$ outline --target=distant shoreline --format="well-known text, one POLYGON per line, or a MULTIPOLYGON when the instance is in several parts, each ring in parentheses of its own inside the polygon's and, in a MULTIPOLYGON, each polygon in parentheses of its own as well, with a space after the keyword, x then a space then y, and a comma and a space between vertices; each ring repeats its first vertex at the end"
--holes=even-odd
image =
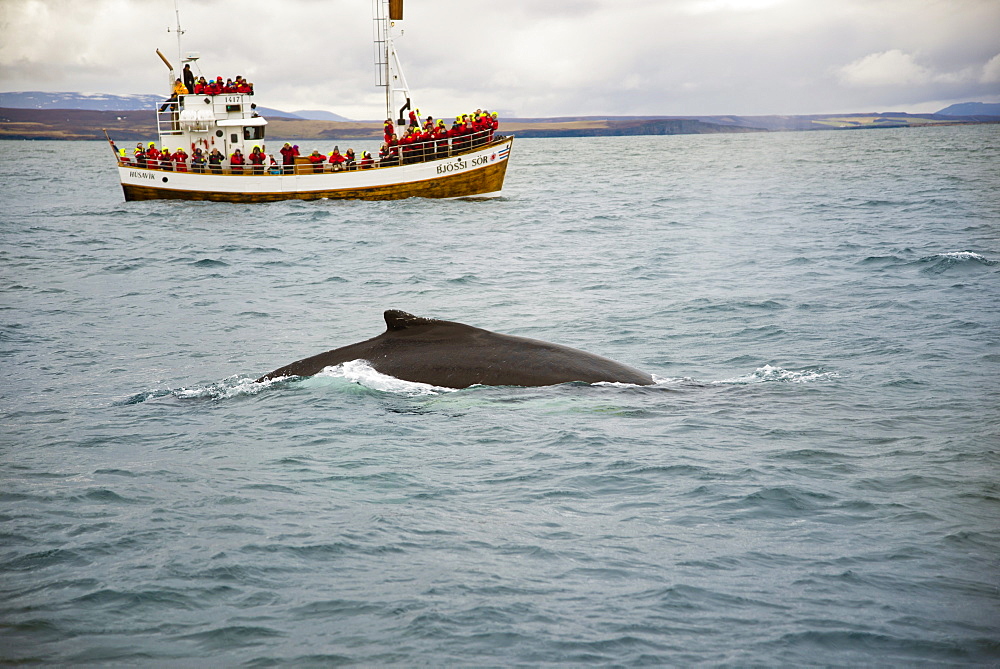
MULTIPOLYGON (((501 132, 515 134, 521 138, 546 138, 671 135, 798 131, 842 129, 867 129, 1000 123, 1000 116, 962 117, 937 114, 873 113, 852 114, 768 116, 619 117, 575 117, 511 119, 501 118, 501 132)), ((118 111, 0 108, 0 139, 81 141, 104 140, 104 129, 117 141, 146 141, 157 138, 154 112, 150 110, 118 111)), ((271 140, 333 141, 364 140, 381 141, 382 121, 318 121, 269 116, 266 136, 271 140)))

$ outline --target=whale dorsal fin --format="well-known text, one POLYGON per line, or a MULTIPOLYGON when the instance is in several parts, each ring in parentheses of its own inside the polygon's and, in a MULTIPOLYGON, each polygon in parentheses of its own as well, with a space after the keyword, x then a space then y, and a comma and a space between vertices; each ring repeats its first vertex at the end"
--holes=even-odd
POLYGON ((399 310, 385 310, 384 317, 388 330, 402 330, 413 326, 434 324, 440 322, 434 319, 424 318, 399 310))

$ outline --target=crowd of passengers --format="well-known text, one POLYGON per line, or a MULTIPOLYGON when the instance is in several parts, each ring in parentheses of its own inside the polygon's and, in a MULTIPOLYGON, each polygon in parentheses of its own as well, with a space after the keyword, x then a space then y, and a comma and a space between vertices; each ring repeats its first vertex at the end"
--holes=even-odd
POLYGON ((222 77, 218 76, 215 80, 207 79, 203 76, 195 77, 188 63, 182 72, 182 78, 175 81, 172 92, 174 96, 187 94, 208 95, 233 94, 246 94, 253 95, 253 84, 238 74, 235 79, 228 79, 224 82, 222 77))
POLYGON ((224 82, 222 77, 218 76, 215 80, 207 79, 203 76, 196 78, 188 63, 182 73, 183 79, 177 77, 172 86, 171 95, 158 110, 162 113, 168 109, 176 113, 179 96, 191 94, 206 95, 241 94, 254 95, 253 84, 238 74, 235 80, 229 78, 224 82))
POLYGON ((123 148, 119 152, 119 161, 124 164, 134 164, 139 167, 168 171, 223 174, 224 163, 228 162, 228 166, 232 174, 243 174, 246 168, 246 173, 263 174, 269 163, 273 165, 275 160, 263 152, 259 146, 255 146, 249 155, 244 156, 239 148, 228 158, 216 148, 207 151, 200 148, 194 148, 190 156, 182 146, 175 151, 165 147, 159 150, 153 141, 146 146, 139 142, 134 150, 131 159, 123 148))
POLYGON ((384 140, 379 153, 379 163, 388 165, 405 164, 443 157, 489 143, 499 126, 498 115, 478 108, 474 113, 458 116, 449 128, 443 119, 436 120, 429 115, 422 123, 419 118, 420 110, 409 111, 409 124, 401 137, 397 135, 393 121, 389 118, 383 123, 384 140))
MULTIPOLYGON (((397 135, 393 121, 388 118, 384 124, 384 139, 377 161, 369 151, 363 151, 360 160, 350 147, 342 154, 337 146, 328 156, 315 149, 306 158, 313 173, 346 171, 407 164, 444 157, 489 143, 499 125, 498 114, 478 109, 475 113, 458 116, 449 129, 443 120, 435 120, 429 116, 421 123, 418 109, 409 113, 409 124, 401 137, 397 135)), ((139 167, 169 171, 222 174, 227 166, 231 174, 292 174, 301 154, 298 146, 286 142, 280 150, 280 164, 275 156, 263 152, 260 146, 255 146, 247 156, 238 148, 228 158, 216 148, 211 149, 193 148, 191 155, 182 147, 174 151, 168 148, 158 149, 153 141, 146 146, 138 143, 130 160, 124 148, 119 151, 119 159, 124 164, 134 164, 139 167)))

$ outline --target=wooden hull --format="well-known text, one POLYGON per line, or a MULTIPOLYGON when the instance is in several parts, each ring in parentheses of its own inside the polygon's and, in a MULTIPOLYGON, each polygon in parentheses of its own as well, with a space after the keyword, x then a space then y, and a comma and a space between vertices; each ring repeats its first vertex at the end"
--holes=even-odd
POLYGON ((420 197, 430 198, 495 197, 501 193, 513 138, 504 138, 460 155, 408 165, 332 173, 279 175, 223 174, 174 172, 119 165, 119 172, 126 201, 162 199, 204 200, 249 203, 297 199, 343 199, 386 200, 420 197))

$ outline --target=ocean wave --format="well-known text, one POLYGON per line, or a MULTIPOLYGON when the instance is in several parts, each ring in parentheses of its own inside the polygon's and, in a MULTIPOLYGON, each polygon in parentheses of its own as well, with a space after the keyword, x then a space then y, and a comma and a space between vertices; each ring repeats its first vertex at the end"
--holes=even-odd
POLYGON ((788 370, 766 364, 749 374, 713 382, 714 385, 743 385, 774 382, 787 383, 810 383, 839 378, 839 373, 832 371, 826 371, 819 368, 806 368, 799 370, 788 370))
POLYGON ((991 260, 973 251, 966 250, 934 254, 923 257, 914 263, 922 268, 922 272, 933 274, 940 274, 951 270, 964 269, 973 269, 979 267, 987 267, 996 266, 1000 261, 991 260))

